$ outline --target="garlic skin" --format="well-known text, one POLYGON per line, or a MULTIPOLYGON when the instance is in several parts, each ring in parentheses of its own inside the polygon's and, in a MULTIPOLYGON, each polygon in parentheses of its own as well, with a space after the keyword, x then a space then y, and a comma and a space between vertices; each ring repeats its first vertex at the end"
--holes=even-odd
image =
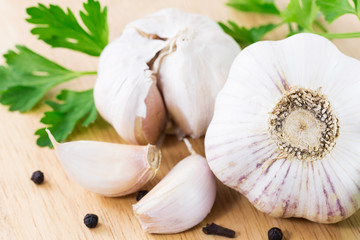
POLYGON ((358 93, 360 88, 360 62, 343 54, 327 39, 313 34, 301 33, 280 41, 265 41, 256 43, 243 50, 234 61, 227 81, 216 101, 214 116, 205 137, 205 150, 210 168, 224 184, 241 192, 259 210, 274 217, 300 217, 322 223, 333 223, 346 219, 360 208, 360 132, 358 127, 360 116, 357 110, 360 106, 360 97, 358 93))
POLYGON ((138 34, 135 29, 129 29, 123 33, 121 37, 117 39, 106 47, 100 56, 98 70, 98 76, 94 88, 94 98, 97 110, 103 118, 111 124, 123 139, 132 144, 145 144, 149 143, 154 144, 161 135, 167 120, 167 113, 157 86, 156 77, 149 68, 147 64, 159 50, 166 45, 161 41, 149 41, 138 34))
POLYGON ((214 203, 216 194, 216 187, 215 178, 209 168, 205 158, 197 154, 194 154, 182 160, 147 194, 137 203, 133 205, 133 209, 144 231, 149 233, 168 234, 181 232, 191 228, 201 222, 209 213, 214 203))
POLYGON ((122 196, 133 193, 137 191, 156 175, 161 161, 161 151, 152 145, 142 146, 127 145, 93 141, 78 141, 63 143, 58 143, 51 134, 49 130, 46 130, 55 149, 56 154, 68 176, 74 181, 83 187, 88 190, 102 195, 111 197, 122 196))
POLYGON ((205 16, 186 13, 176 9, 164 9, 128 24, 120 37, 106 47, 100 56, 97 80, 94 89, 94 97, 96 106, 102 117, 112 124, 121 137, 130 143, 143 144, 158 139, 164 129, 167 119, 167 113, 180 128, 185 135, 189 135, 194 138, 204 135, 212 116, 216 95, 224 84, 233 59, 240 52, 240 48, 232 38, 223 32, 216 22, 205 16), (153 116, 148 118, 147 125, 153 125, 157 130, 147 134, 146 138, 137 137, 141 127, 135 127, 136 118, 143 118, 152 111, 158 112, 149 114, 153 116), (145 100, 149 93, 150 87, 155 85, 159 88, 155 90, 157 96, 151 109, 145 100))

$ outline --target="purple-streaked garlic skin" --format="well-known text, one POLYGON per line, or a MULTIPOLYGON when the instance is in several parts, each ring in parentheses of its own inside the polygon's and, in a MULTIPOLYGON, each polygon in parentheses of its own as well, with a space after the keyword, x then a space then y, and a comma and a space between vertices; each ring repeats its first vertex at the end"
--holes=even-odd
MULTIPOLYGON (((228 186, 244 194, 258 210, 275 217, 299 217, 322 223, 334 223, 346 219, 358 210, 360 205, 360 129, 357 127, 360 121, 360 115, 357 110, 360 106, 360 80, 360 62, 341 53, 328 39, 312 34, 298 34, 287 39, 279 41, 267 41, 256 43, 243 50, 235 60, 231 68, 227 82, 216 100, 214 116, 205 137, 205 152, 210 167, 218 179, 228 186), (281 147, 278 140, 284 137, 272 133, 269 126, 270 117, 277 103, 290 91, 298 88, 309 89, 323 95, 330 103, 333 116, 331 120, 325 109, 319 116, 327 126, 333 127, 329 132, 337 135, 321 153, 312 157, 297 157, 288 146, 281 147), (338 124, 338 129, 334 128, 331 124, 338 124)), ((309 110, 315 116, 315 107, 309 110)), ((296 153, 303 151, 295 148, 296 153)), ((279 129, 285 128, 282 124, 279 129)))

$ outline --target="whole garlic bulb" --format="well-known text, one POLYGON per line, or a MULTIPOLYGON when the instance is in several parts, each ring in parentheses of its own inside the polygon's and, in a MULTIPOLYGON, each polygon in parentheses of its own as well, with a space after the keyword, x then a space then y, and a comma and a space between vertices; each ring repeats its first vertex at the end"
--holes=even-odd
POLYGON ((105 48, 100 57, 97 80, 94 89, 95 104, 99 112, 108 122, 112 124, 121 137, 130 143, 143 144, 156 142, 163 130, 167 119, 165 107, 170 116, 185 134, 195 138, 204 135, 212 116, 215 98, 225 81, 232 61, 239 52, 240 48, 233 39, 223 32, 216 22, 205 16, 185 13, 176 9, 164 9, 144 18, 128 24, 120 37, 111 43, 105 48))
POLYGON ((49 130, 46 130, 55 149, 56 154, 62 165, 69 177, 87 190, 103 195, 113 197, 122 196, 136 192, 155 176, 161 163, 161 151, 152 145, 145 146, 118 144, 93 141, 78 141, 62 143, 58 143, 51 134, 49 130))
POLYGON ((360 115, 357 111, 360 107, 360 62, 343 54, 328 40, 317 35, 304 33, 279 41, 266 41, 253 44, 241 52, 232 65, 227 82, 217 98, 214 115, 205 138, 206 154, 210 168, 223 183, 243 193, 256 208, 272 216, 281 217, 301 217, 321 223, 331 223, 340 221, 350 216, 360 208, 360 133, 359 129, 360 115))

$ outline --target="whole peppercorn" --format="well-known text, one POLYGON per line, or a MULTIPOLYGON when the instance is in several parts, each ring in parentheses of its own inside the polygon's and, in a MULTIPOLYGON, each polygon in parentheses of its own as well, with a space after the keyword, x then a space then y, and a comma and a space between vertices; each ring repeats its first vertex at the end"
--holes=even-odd
POLYGON ((31 177, 31 179, 35 184, 39 184, 43 183, 44 179, 44 175, 43 172, 39 171, 35 171, 35 173, 34 171, 31 177))
POLYGON ((94 214, 86 214, 86 216, 84 218, 84 224, 89 228, 95 228, 97 226, 98 222, 98 216, 94 214))
POLYGON ((148 192, 147 190, 141 190, 143 191, 139 191, 136 197, 136 201, 140 201, 148 192))
POLYGON ((283 234, 281 230, 282 229, 276 228, 278 227, 275 227, 271 228, 268 232, 268 239, 271 240, 282 240, 283 238, 283 234))
POLYGON ((230 238, 235 238, 235 231, 232 230, 218 225, 214 223, 210 223, 212 224, 207 224, 205 228, 204 226, 202 229, 205 234, 210 235, 216 235, 225 237, 230 238))

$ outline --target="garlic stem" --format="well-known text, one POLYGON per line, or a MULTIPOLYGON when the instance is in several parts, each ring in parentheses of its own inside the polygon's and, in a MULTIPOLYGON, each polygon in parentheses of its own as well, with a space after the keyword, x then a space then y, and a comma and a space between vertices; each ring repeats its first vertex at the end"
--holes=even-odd
POLYGON ((184 138, 183 140, 187 148, 191 155, 193 155, 197 154, 194 149, 193 149, 191 144, 187 138, 184 138))

